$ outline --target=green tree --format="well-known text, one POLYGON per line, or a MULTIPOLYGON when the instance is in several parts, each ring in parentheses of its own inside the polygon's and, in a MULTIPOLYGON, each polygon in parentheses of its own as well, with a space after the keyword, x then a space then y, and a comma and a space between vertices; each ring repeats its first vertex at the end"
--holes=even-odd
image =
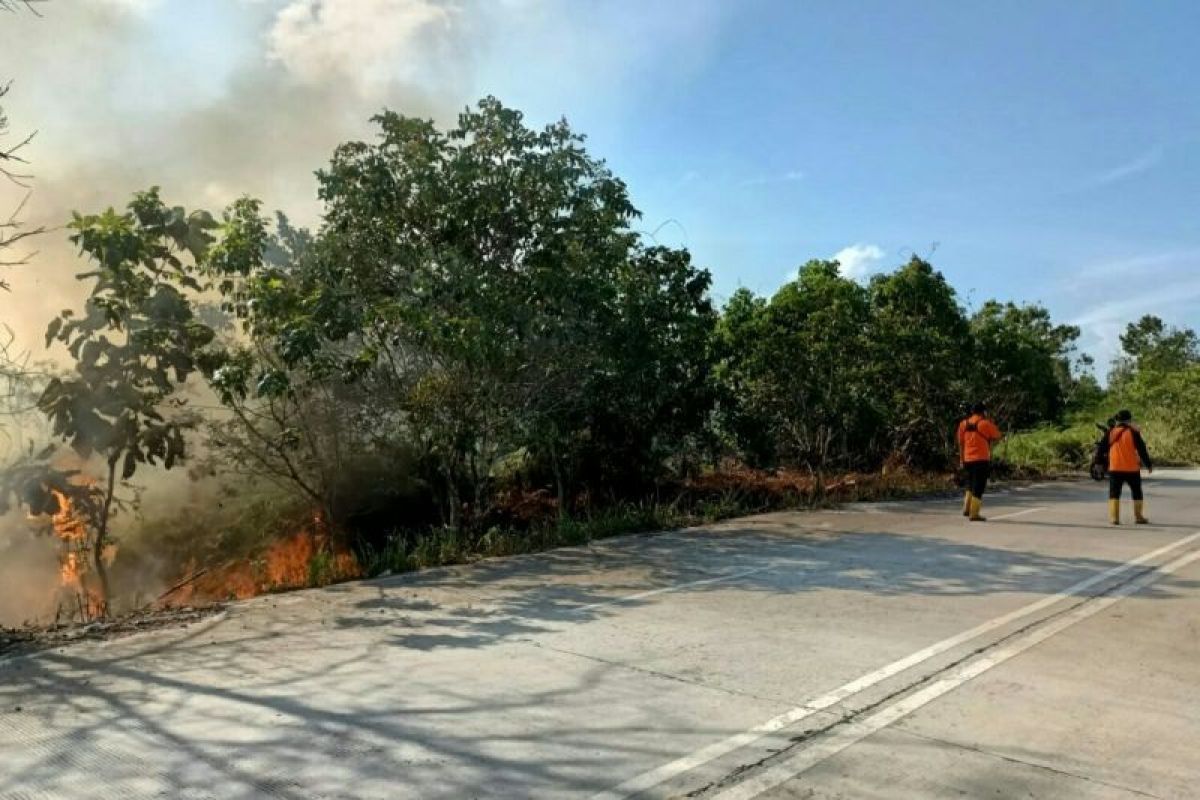
POLYGON ((949 459, 950 429, 968 398, 971 338, 967 319, 950 284, 927 262, 914 256, 907 264, 892 274, 874 276, 869 286, 871 311, 870 340, 878 395, 886 411, 887 439, 894 455, 916 466, 941 466, 949 459))
POLYGON ((803 465, 819 475, 830 465, 863 464, 870 456, 872 440, 878 429, 878 407, 869 393, 870 355, 865 337, 870 312, 866 289, 840 275, 837 261, 811 261, 800 268, 797 279, 783 287, 765 305, 744 293, 733 296, 720 330, 724 358, 721 374, 726 381, 725 398, 734 400, 725 416, 731 428, 743 435, 743 450, 759 456, 770 447, 782 463, 803 465))
POLYGON ((713 364, 712 334, 718 318, 708 294, 711 278, 707 271, 695 269, 687 251, 658 247, 632 249, 602 294, 612 299, 610 307, 598 306, 603 328, 594 346, 601 359, 578 386, 587 408, 586 426, 576 429, 589 443, 579 456, 595 483, 625 491, 637 491, 662 477, 666 462, 674 460, 679 468, 688 469, 701 453, 699 438, 712 408, 711 372, 713 364))
POLYGON ((1128 325, 1121 339, 1123 353, 1110 376, 1110 393, 1115 403, 1133 409, 1136 415, 1149 426, 1148 436, 1156 453, 1170 461, 1193 463, 1200 459, 1200 400, 1200 341, 1193 329, 1169 327, 1158 317, 1147 315, 1128 325))
POLYGON ((1069 391, 1066 398, 1068 411, 1073 412, 1091 411, 1099 407, 1107 399, 1107 391, 1099 382, 1094 373, 1094 360, 1090 355, 1082 354, 1076 358, 1072 371, 1072 378, 1069 391))
POLYGON ((306 295, 311 294, 313 239, 306 231, 294 229, 283 214, 277 215, 275 230, 271 232, 256 200, 242 197, 223 213, 223 239, 208 250, 202 269, 215 281, 222 300, 220 310, 242 324, 239 330, 223 336, 207 366, 209 383, 233 416, 210 422, 208 444, 226 469, 279 484, 322 512, 327 521, 340 517, 339 492, 348 469, 353 410, 357 408, 345 395, 343 381, 325 364, 304 372, 293 369, 298 349, 313 347, 284 327, 303 318, 306 295))
POLYGON ((379 116, 380 140, 342 144, 319 178, 326 219, 308 257, 283 274, 253 254, 262 247, 261 225, 243 208, 246 231, 238 252, 217 249, 209 263, 252 339, 279 361, 232 359, 215 377, 230 395, 285 396, 300 374, 358 380, 370 375, 389 388, 404 436, 419 445, 431 485, 437 487, 448 524, 458 527, 484 512, 499 462, 521 451, 533 462, 550 465, 562 501, 587 452, 609 452, 640 472, 700 414, 697 401, 679 396, 706 386, 704 360, 713 314, 707 299, 708 276, 679 251, 642 247, 629 225, 637 216, 622 182, 583 149, 583 140, 562 121, 536 131, 526 126, 520 114, 489 97, 460 116, 457 127, 443 133, 430 122, 388 113, 379 116))
POLYGON ((718 435, 727 445, 753 467, 771 467, 777 465, 779 448, 769 416, 754 399, 763 396, 761 362, 754 354, 764 336, 764 318, 767 301, 740 287, 727 301, 714 332, 714 354, 716 361, 713 372, 715 419, 718 435))
POLYGON ((1200 362, 1200 340, 1192 329, 1168 327, 1158 316, 1145 315, 1136 322, 1129 324, 1120 339, 1125 358, 1119 362, 1114 376, 1118 382, 1124 377, 1135 372, 1168 372, 1180 370, 1200 362))
POLYGON ((49 324, 45 343, 60 342, 75 362, 72 374, 51 379, 37 404, 52 423, 54 435, 67 441, 83 460, 97 454, 105 466, 100 498, 89 515, 92 565, 99 580, 103 601, 100 613, 106 613, 111 595, 104 554, 111 537, 111 521, 118 482, 129 480, 143 463, 170 469, 182 461, 186 453, 184 431, 196 423, 175 392, 198 370, 206 346, 213 340, 213 330, 195 319, 187 293, 201 290, 196 278, 197 264, 212 239, 211 231, 216 225, 210 215, 164 206, 155 188, 135 195, 125 214, 113 211, 73 217, 71 239, 95 266, 78 277, 93 284, 82 316, 66 310, 49 324))
POLYGON ((1070 358, 1081 330, 1074 326, 1054 324, 1049 313, 1044 307, 987 301, 970 320, 973 343, 970 372, 972 396, 987 400, 995 416, 1007 427, 1028 427, 1044 421, 1056 421, 1061 418, 1074 385, 1070 358))

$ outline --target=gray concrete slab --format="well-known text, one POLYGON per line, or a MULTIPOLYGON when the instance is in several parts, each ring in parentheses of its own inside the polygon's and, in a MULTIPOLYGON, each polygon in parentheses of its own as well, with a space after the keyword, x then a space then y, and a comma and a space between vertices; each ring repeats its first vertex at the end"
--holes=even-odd
POLYGON ((1173 592, 1156 596, 1133 595, 920 708, 895 723, 818 763, 761 795, 766 798, 1019 797, 1066 798, 1194 798, 1200 786, 1200 706, 1193 695, 1200 676, 1200 594, 1190 590, 1200 587, 1200 560, 1179 571, 1173 592))
MULTIPOLYGON (((0 798, 146 797, 229 798, 579 797, 672 796, 705 788, 714 795, 797 750, 816 744, 862 715, 889 709, 943 674, 1056 620, 1092 595, 1191 550, 1200 551, 1200 474, 1179 472, 1147 483, 1153 527, 1105 526, 1103 489, 1093 483, 1051 484, 989 497, 987 525, 967 525, 951 500, 848 507, 837 511, 768 515, 664 535, 627 537, 586 547, 248 601, 203 624, 0 662, 0 798), (1077 597, 1059 593, 1090 581, 1077 597), (1137 567, 1129 561, 1163 551, 1137 567)), ((1071 797, 1176 796, 1197 771, 1196 699, 1198 576, 1189 568, 1166 576, 855 743, 772 791, 782 796, 860 797, 1022 796, 1071 797)))
POLYGON ((1009 800, 1015 798, 1044 798, 1056 800, 1144 800, 1148 795, 1136 790, 1105 784, 1091 778, 967 748, 960 745, 888 730, 859 744, 844 757, 822 764, 800 779, 785 784, 767 795, 775 800, 895 800, 899 798, 960 798, 1009 800))
POLYGON ((974 685, 925 708, 897 726, 903 730, 1106 783, 1134 788, 1157 797, 1195 798, 1200 792, 1200 704, 1196 697, 1200 679, 1200 573, 1200 562, 1178 573, 1171 589, 1150 597, 1136 595, 1049 640, 1019 658, 978 678, 974 685))

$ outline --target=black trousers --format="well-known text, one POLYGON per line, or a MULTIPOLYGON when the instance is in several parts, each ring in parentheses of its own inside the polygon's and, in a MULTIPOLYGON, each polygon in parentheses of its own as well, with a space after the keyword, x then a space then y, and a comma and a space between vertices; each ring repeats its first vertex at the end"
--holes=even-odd
POLYGON ((964 463, 964 467, 967 477, 967 484, 968 488, 973 495, 978 498, 982 498, 986 489, 987 483, 990 473, 991 461, 973 461, 964 463))
POLYGON ((1109 472, 1109 499, 1120 499, 1123 485, 1129 484, 1132 497, 1135 501, 1143 500, 1142 480, 1140 472, 1109 472))

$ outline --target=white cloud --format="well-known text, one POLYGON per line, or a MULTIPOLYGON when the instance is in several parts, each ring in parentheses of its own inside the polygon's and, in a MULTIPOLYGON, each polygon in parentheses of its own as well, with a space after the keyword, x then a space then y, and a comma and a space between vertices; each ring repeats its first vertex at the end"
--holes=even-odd
POLYGON ((1093 189, 1119 182, 1152 169, 1162 161, 1165 154, 1162 146, 1157 146, 1132 160, 1095 174, 1083 182, 1081 189, 1093 189))
POLYGON ((399 78, 412 81, 426 65, 431 56, 446 40, 459 14, 459 5, 443 0, 292 0, 277 13, 267 36, 269 57, 279 62, 294 76, 308 83, 323 83, 334 75, 355 81, 361 90, 399 78))
MULTIPOLYGON (((1183 268, 1190 272, 1200 263, 1200 248, 1185 248, 1143 255, 1088 265, 1078 273, 1094 276, 1117 277, 1131 275, 1137 275, 1144 281, 1149 273, 1165 272, 1169 275, 1174 274, 1178 268, 1183 268)), ((1078 286, 1078 275, 1073 271, 1067 282, 1069 287, 1078 286)))
POLYGON ((779 183, 788 183, 802 181, 805 177, 805 172, 798 170, 791 170, 775 175, 757 178, 747 180, 742 183, 743 186, 760 186, 779 183))
POLYGON ((1078 312, 1068 323, 1080 327, 1082 332, 1080 346, 1093 355, 1101 371, 1120 354, 1119 338, 1128 324, 1147 314, 1155 314, 1174 324, 1187 324, 1194 315, 1196 301, 1200 299, 1200 280, 1180 273, 1171 279, 1152 283, 1141 288, 1136 284, 1120 284, 1118 291, 1112 291, 1112 284, 1108 284, 1108 296, 1099 298, 1095 302, 1078 304, 1078 312))
POLYGON ((877 245, 865 243, 856 243, 840 250, 831 257, 839 262, 842 275, 853 280, 861 280, 878 271, 885 256, 883 249, 877 245))

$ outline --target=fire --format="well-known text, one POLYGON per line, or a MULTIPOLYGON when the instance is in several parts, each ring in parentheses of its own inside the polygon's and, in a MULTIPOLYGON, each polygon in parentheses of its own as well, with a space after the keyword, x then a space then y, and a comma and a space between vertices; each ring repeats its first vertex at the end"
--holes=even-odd
POLYGON ((79 542, 86 541, 87 536, 84 522, 76 512, 72 501, 66 494, 56 489, 50 489, 57 501, 59 509, 51 518, 56 536, 63 541, 74 541, 79 542))
POLYGON ((189 575, 199 575, 164 598, 164 602, 174 605, 181 605, 203 600, 244 599, 268 592, 322 585, 361 576, 362 572, 355 555, 332 541, 318 515, 313 517, 312 524, 274 542, 258 557, 229 563, 206 571, 197 570, 195 562, 188 563, 180 579, 185 581, 189 575))
MULTIPOLYGON (((98 587, 93 586, 87 581, 89 536, 85 520, 75 507, 70 497, 60 490, 50 489, 58 504, 58 511, 50 516, 53 532, 59 543, 59 585, 56 589, 58 613, 60 617, 65 608, 68 615, 78 614, 85 620, 97 616, 103 606, 103 598, 98 587)), ((110 546, 102 556, 108 564, 115 554, 115 548, 110 546)))
POLYGON ((317 551, 317 538, 304 530, 277 542, 267 551, 265 563, 266 586, 285 588, 305 585, 309 576, 309 567, 317 551))
POLYGON ((60 566, 60 573, 61 583, 63 587, 70 587, 81 588, 82 574, 78 560, 78 555, 74 552, 68 552, 65 559, 60 566))

